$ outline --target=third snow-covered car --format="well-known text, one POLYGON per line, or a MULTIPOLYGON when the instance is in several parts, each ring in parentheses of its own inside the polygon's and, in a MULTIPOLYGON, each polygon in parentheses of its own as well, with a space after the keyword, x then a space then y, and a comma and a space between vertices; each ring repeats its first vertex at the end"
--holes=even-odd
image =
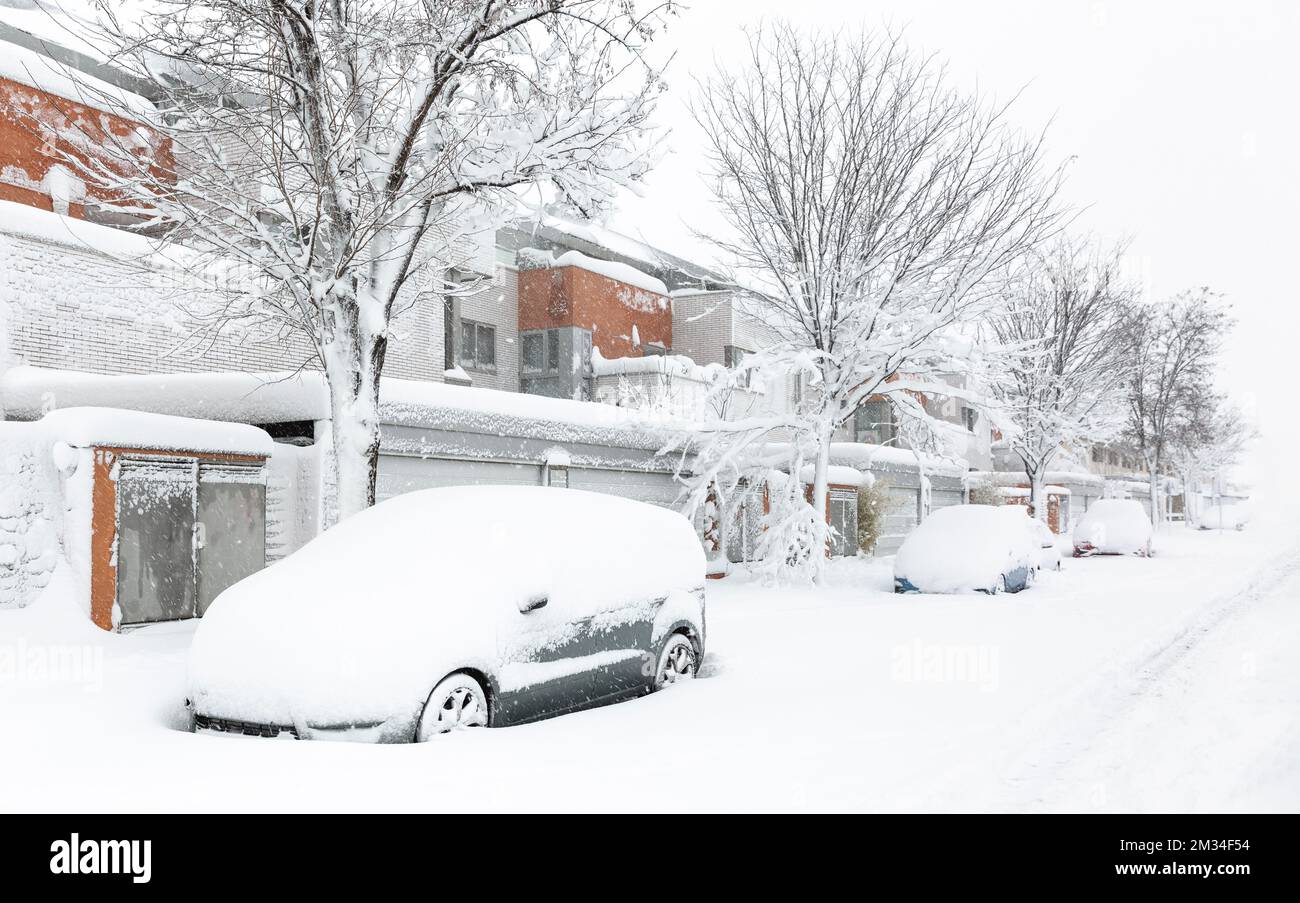
POLYGON ((1130 499, 1102 499, 1093 503, 1079 520, 1073 531, 1073 553, 1075 557, 1087 557, 1097 555, 1136 555, 1145 557, 1151 555, 1152 525, 1141 503, 1130 499))
POLYGON ((382 741, 421 741, 458 727, 512 725, 642 695, 696 672, 705 650, 704 554, 692 524, 677 512, 622 498, 573 490, 538 487, 462 487, 417 491, 390 499, 333 527, 284 560, 232 586, 218 597, 200 623, 191 646, 190 699, 197 729, 241 734, 382 741))
POLYGON ((1198 525, 1200 530, 1225 530, 1230 529, 1240 531, 1244 529, 1249 520, 1249 510, 1248 505, 1241 503, 1211 506, 1200 518, 1198 525))
POLYGON ((1030 520, 1019 506, 957 505, 934 511, 906 538, 895 557, 895 592, 948 593, 973 591, 989 593, 1018 592, 1032 584, 1038 567, 1040 548, 1030 520))

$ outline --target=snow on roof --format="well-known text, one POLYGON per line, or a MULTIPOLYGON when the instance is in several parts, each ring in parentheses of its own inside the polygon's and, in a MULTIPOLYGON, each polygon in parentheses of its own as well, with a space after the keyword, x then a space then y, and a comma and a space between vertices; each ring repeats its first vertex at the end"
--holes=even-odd
POLYGON ((703 382, 711 382, 726 368, 719 365, 699 365, 685 355, 651 355, 640 357, 605 358, 601 355, 598 347, 594 347, 592 357, 592 372, 596 377, 607 376, 643 374, 661 374, 685 377, 703 382))
MULTIPOLYGON (((914 470, 918 468, 917 454, 913 451, 896 447, 854 442, 837 442, 831 444, 830 457, 832 463, 850 466, 859 469, 886 468, 914 470)), ((962 463, 922 454, 921 458, 927 472, 933 474, 959 476, 965 473, 967 467, 962 463)))
POLYGON ((69 445, 82 448, 107 446, 145 449, 269 456, 273 450, 272 438, 263 430, 242 424, 226 423, 109 408, 68 408, 50 411, 39 422, 51 439, 61 440, 69 445))
MULTIPOLYGON (((1005 498, 1028 498, 1031 494, 1030 488, 1019 486, 1001 486, 996 488, 996 493, 1005 498)), ((1057 485, 1044 485, 1044 491, 1049 495, 1072 495, 1070 488, 1057 485)))
POLYGON ((5 41, 0 58, 0 77, 97 109, 124 116, 147 116, 154 111, 153 105, 143 96, 109 83, 30 48, 5 41))
POLYGON ((22 366, 10 369, 0 376, 0 407, 12 417, 35 419, 52 403, 58 407, 114 407, 209 420, 263 423, 325 419, 328 415, 328 401, 319 374, 231 373, 170 373, 135 375, 106 375, 22 366))
MULTIPOLYGON (((61 407, 115 407, 210 420, 262 423, 329 419, 328 397, 322 374, 312 371, 297 373, 224 373, 104 375, 21 366, 0 375, 0 409, 19 419, 37 419, 51 401, 61 407)), ((666 441, 665 427, 647 424, 634 410, 603 404, 431 382, 384 378, 381 384, 381 420, 388 425, 439 427, 499 435, 534 435, 558 441, 590 441, 657 450, 666 441)))
MULTIPOLYGON (((1082 472, 1054 470, 1044 473, 1046 483, 1062 488, 1066 488, 1070 484, 1101 488, 1105 481, 1100 475, 1082 472)), ((972 471, 966 474, 968 481, 983 481, 994 485, 1009 486, 1020 485, 1028 480, 1022 471, 972 471)))
POLYGON ((660 295, 667 296, 668 290, 664 282, 627 264, 593 258, 578 251, 568 251, 552 260, 551 266, 558 268, 572 266, 602 275, 613 280, 660 295))
POLYGON ((142 235, 9 201, 0 201, 0 232, 8 234, 92 251, 119 259, 146 260, 153 265, 183 267, 186 257, 193 253, 175 245, 165 245, 142 235))
POLYGON ((96 43, 94 29, 95 11, 90 0, 0 0, 4 23, 41 40, 50 42, 86 55, 102 62, 107 58, 107 51, 96 43))
MULTIPOLYGON (((860 486, 866 481, 863 473, 855 468, 841 465, 829 465, 827 473, 828 485, 860 486)), ((804 466, 800 472, 800 479, 802 483, 811 484, 815 481, 815 467, 810 464, 804 466)))

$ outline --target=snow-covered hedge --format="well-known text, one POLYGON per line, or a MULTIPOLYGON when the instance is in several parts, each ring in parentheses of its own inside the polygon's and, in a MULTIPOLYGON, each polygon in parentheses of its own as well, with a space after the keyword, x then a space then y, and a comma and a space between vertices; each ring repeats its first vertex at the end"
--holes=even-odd
POLYGON ((0 422, 0 608, 24 607, 48 584, 58 562, 63 522, 58 490, 58 473, 45 432, 32 424, 0 422))

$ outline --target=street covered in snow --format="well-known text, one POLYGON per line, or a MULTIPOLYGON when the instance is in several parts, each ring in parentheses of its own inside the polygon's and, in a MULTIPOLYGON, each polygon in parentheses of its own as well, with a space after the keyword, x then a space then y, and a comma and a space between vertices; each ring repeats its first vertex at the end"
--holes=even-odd
POLYGON ((189 733, 184 698, 192 621, 108 635, 92 625, 64 599, 61 574, 33 606, 0 614, 0 737, 12 775, 0 807, 5 810, 372 811, 550 810, 651 811, 678 806, 693 810, 1294 811, 1300 804, 1300 668, 1292 647, 1300 625, 1300 550, 1291 534, 1261 528, 1239 532, 1193 531, 1173 525, 1158 533, 1155 558, 1072 559, 1021 594, 893 595, 891 558, 836 560, 824 589, 767 587, 739 573, 708 585, 708 650, 700 678, 641 699, 520 727, 459 731, 425 744, 383 745, 236 738, 189 733))

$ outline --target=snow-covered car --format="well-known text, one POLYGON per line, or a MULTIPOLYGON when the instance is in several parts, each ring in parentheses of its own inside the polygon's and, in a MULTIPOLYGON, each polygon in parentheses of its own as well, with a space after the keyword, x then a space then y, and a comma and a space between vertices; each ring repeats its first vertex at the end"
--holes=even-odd
POLYGON ((1020 506, 958 505, 935 510, 906 538, 895 557, 895 593, 1018 592, 1033 584, 1041 551, 1030 521, 1020 506))
POLYGON ((1062 558, 1058 544, 1058 538, 1046 523, 1037 519, 1031 519, 1031 528, 1039 543, 1038 564, 1039 571, 1047 570, 1058 571, 1062 569, 1062 558))
POLYGON ((1239 531, 1244 529, 1249 520, 1249 511, 1246 505, 1238 503, 1226 505, 1211 506, 1201 517, 1198 525, 1201 530, 1211 530, 1230 529, 1239 531))
POLYGON ((198 627, 191 646, 190 701, 196 729, 249 735, 368 740, 379 742, 421 741, 459 727, 512 725, 635 697, 696 673, 705 651, 704 554, 692 524, 679 513, 628 499, 558 487, 476 487, 428 489, 398 496, 341 522, 286 559, 230 587, 215 600, 198 627))
POLYGON ((1085 557, 1097 555, 1136 555, 1145 557, 1151 555, 1152 524, 1140 502, 1129 499, 1104 499, 1094 502, 1077 523, 1073 532, 1073 557, 1085 557))

